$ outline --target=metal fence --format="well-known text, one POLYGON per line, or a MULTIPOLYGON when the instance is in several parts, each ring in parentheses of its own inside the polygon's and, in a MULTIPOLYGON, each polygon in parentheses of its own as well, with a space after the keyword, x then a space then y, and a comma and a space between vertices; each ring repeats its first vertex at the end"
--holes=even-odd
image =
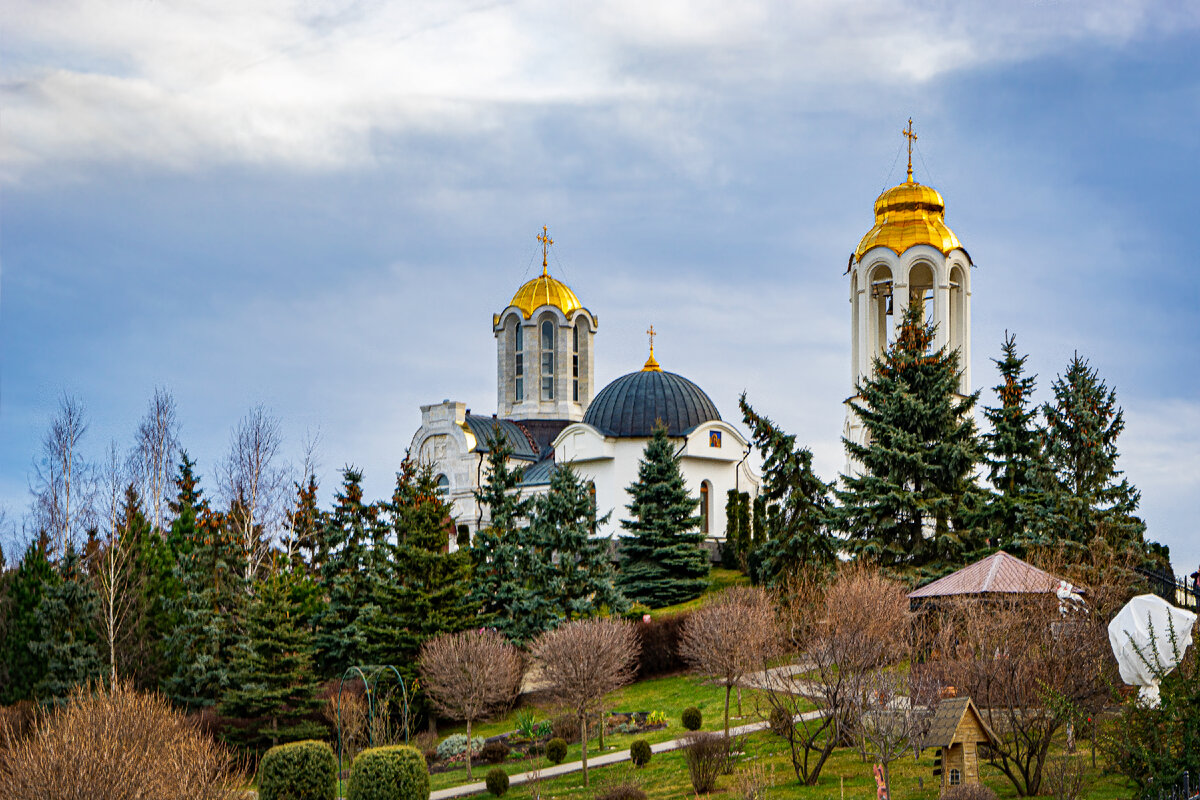
POLYGON ((1153 593, 1170 603, 1183 608, 1194 610, 1200 609, 1200 598, 1195 583, 1189 577, 1179 581, 1173 574, 1153 570, 1138 568, 1137 570, 1148 582, 1153 593))
POLYGON ((1197 800, 1200 796, 1200 773, 1192 774, 1185 771, 1181 781, 1170 787, 1160 787, 1156 790, 1152 789, 1143 796, 1148 800, 1197 800))

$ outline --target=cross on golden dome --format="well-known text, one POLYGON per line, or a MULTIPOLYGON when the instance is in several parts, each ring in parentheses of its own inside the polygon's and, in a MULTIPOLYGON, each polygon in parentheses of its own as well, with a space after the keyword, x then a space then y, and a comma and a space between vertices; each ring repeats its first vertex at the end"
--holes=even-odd
POLYGON ((907 166, 907 181, 912 183, 912 150, 913 142, 918 139, 917 135, 913 132, 913 119, 909 117, 907 129, 902 130, 902 134, 907 138, 907 149, 908 153, 907 166))
POLYGON ((654 338, 656 334, 652 324, 646 332, 649 339, 649 357, 644 366, 642 371, 662 371, 660 366, 654 356, 654 338))
POLYGON ((548 236, 548 228, 544 224, 543 228, 543 232, 537 236, 538 241, 542 244, 543 252, 543 275, 547 275, 547 259, 548 247, 554 244, 553 239, 548 236))

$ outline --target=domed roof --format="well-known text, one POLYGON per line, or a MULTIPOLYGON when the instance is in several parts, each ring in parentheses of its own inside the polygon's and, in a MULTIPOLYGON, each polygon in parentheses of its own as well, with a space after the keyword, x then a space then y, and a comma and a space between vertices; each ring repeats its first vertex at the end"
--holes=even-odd
POLYGON ((955 249, 962 249, 961 243, 944 222, 945 203, 942 197, 935 189, 915 182, 910 177, 906 182, 885 191, 874 203, 875 225, 860 241, 853 257, 859 260, 869 250, 878 246, 887 247, 899 255, 915 245, 925 244, 933 246, 945 255, 955 249))
POLYGON ((650 437, 657 422, 661 421, 673 436, 682 435, 704 422, 721 419, 718 410, 705 392, 693 382, 675 373, 649 368, 619 377, 606 386, 589 405, 583 420, 607 435, 619 437, 650 437))
POLYGON ((542 274, 524 284, 515 294, 510 304, 520 309, 527 320, 537 308, 548 305, 556 307, 569 317, 575 311, 584 307, 579 299, 567 285, 553 278, 544 270, 542 274))

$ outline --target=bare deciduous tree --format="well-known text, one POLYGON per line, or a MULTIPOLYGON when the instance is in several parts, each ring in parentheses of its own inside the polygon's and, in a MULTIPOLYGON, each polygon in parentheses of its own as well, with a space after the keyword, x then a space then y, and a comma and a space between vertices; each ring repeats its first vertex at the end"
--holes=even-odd
POLYGON ((775 621, 775 612, 767 595, 761 588, 732 587, 707 599, 701 607, 690 615, 683 629, 679 652, 694 669, 718 679, 725 686, 724 733, 728 739, 730 697, 734 685, 750 672, 762 670, 777 651, 779 637, 775 621))
POLYGON ((168 390, 156 387, 146 412, 137 429, 135 443, 130 459, 131 472, 141 487, 140 492, 149 513, 149 521, 155 530, 163 530, 167 494, 178 448, 178 427, 176 405, 173 397, 168 390))
POLYGON ((96 560, 91 566, 91 571, 95 577, 100 601, 100 626, 107 646, 110 665, 110 686, 117 686, 117 643, 132 602, 128 572, 131 548, 120 532, 120 518, 126 478, 117 445, 114 441, 109 447, 102 469, 102 510, 106 524, 104 540, 94 556, 96 560))
POLYGON ((631 682, 635 674, 640 644, 631 623, 610 618, 596 618, 569 622, 554 630, 543 633, 533 642, 531 650, 553 700, 571 711, 580 723, 584 785, 588 784, 587 759, 587 720, 599 707, 607 694, 631 682))
POLYGON ((864 674, 859 686, 860 690, 852 705, 848 723, 864 759, 882 765, 885 787, 890 798, 890 765, 911 748, 916 756, 925 736, 928 732, 939 695, 940 684, 914 677, 911 672, 897 669, 873 669, 864 674))
MULTIPOLYGON (((520 652, 497 631, 488 629, 438 635, 423 644, 419 658, 419 667, 425 689, 437 709, 449 717, 466 721, 468 742, 470 742, 473 723, 511 705, 519 694, 523 673, 523 660, 520 652)), ((472 764, 469 743, 467 753, 467 775, 471 778, 472 764)))
POLYGON ((278 523, 279 511, 287 483, 285 471, 275 463, 282 443, 279 421, 260 405, 251 409, 234 430, 229 454, 224 465, 225 498, 229 505, 231 522, 242 545, 244 556, 244 579, 249 584, 266 554, 270 540, 278 523))
POLYGON ((34 478, 30 488, 33 495, 33 520, 40 533, 46 535, 53 553, 61 552, 65 545, 80 539, 90 521, 93 483, 92 469, 82 455, 80 443, 88 428, 84 408, 79 400, 64 393, 61 398, 58 412, 43 439, 41 460, 34 463, 34 478))

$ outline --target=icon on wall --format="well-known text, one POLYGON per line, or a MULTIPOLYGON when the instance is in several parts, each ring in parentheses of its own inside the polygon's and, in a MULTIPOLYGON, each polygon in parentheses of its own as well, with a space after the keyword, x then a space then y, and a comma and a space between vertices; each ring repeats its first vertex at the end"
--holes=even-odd
POLYGON ((709 438, 710 447, 715 448, 720 448, 722 445, 722 431, 710 431, 709 438))

